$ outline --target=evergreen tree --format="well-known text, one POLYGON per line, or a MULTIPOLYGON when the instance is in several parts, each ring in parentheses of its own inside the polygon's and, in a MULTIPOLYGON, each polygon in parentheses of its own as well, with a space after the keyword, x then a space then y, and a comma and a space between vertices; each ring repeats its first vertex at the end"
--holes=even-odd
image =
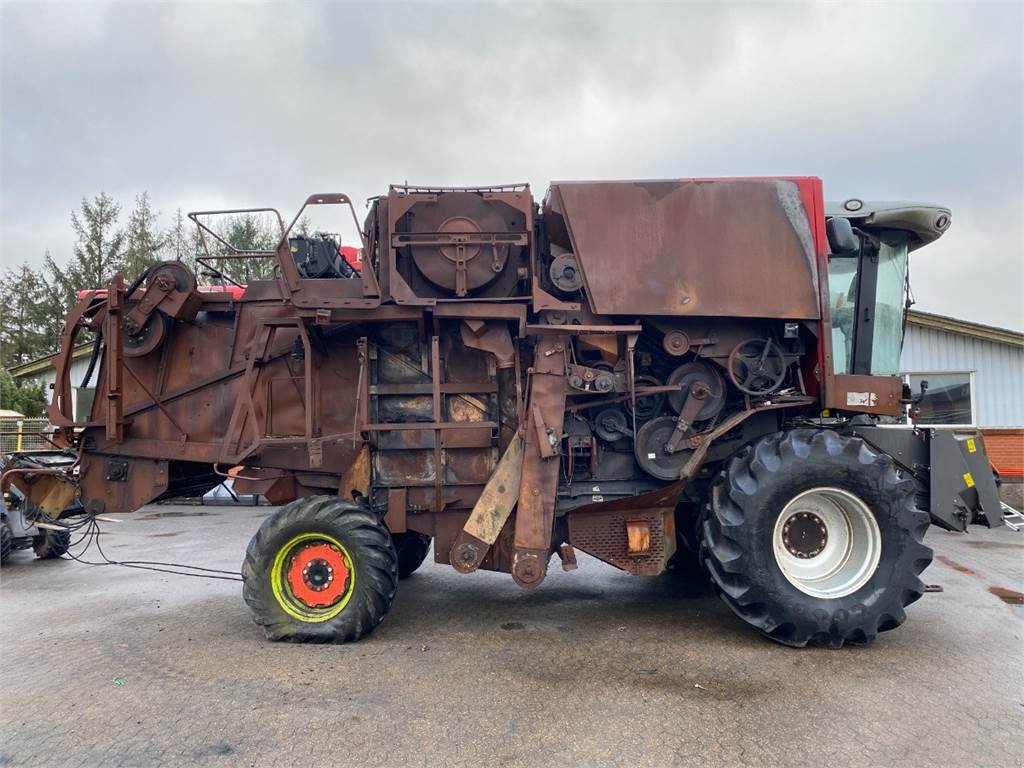
POLYGON ((14 411, 30 418, 37 418, 45 416, 45 410, 47 403, 45 392, 42 384, 33 384, 19 385, 15 383, 9 371, 4 368, 0 368, 0 409, 14 411))
MULTIPOLYGON (((125 252, 125 233, 117 227, 121 206, 102 191, 91 203, 83 197, 80 214, 72 211, 71 220, 76 239, 73 262, 63 271, 64 279, 72 296, 82 289, 102 288, 123 268, 125 252)), ((55 274, 62 273, 50 259, 50 264, 55 274)))
POLYGON ((39 306, 40 322, 40 332, 42 336, 42 354, 57 352, 59 348, 65 317, 76 301, 78 293, 70 286, 69 281, 61 279, 62 273, 55 263, 49 250, 47 250, 43 259, 48 268, 39 274, 40 284, 40 302, 39 306))
POLYGON ((192 246, 190 241, 186 219, 181 208, 177 208, 170 226, 162 235, 162 252, 165 259, 187 262, 192 255, 192 246))
MULTIPOLYGON (((277 246, 277 231, 258 215, 249 213, 228 217, 218 230, 218 234, 236 249, 244 251, 272 250, 277 246)), ((241 260, 222 261, 218 267, 239 282, 245 284, 253 280, 265 280, 273 276, 276 258, 262 256, 254 256, 241 260)), ((231 252, 222 246, 218 250, 226 254, 231 252)), ((208 243, 213 239, 208 237, 208 243)))
POLYGON ((148 193, 144 191, 135 198, 135 206, 129 215, 126 231, 124 235, 124 249, 121 270, 127 280, 132 280, 159 259, 159 253, 163 245, 164 237, 158 230, 158 214, 153 210, 148 193))
POLYGON ((46 334, 46 310, 43 300, 45 287, 42 279, 26 262, 19 269, 5 271, 3 280, 7 288, 4 302, 0 303, 0 365, 11 367, 39 357, 49 351, 49 341, 46 334))

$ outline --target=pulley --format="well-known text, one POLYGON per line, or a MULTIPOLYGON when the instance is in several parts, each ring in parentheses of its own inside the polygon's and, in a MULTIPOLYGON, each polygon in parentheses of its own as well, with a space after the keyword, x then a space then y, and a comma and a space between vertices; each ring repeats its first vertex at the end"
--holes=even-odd
POLYGON ((579 290, 583 285, 583 280, 574 253, 564 253, 554 258, 549 269, 549 274, 552 282, 558 290, 569 293, 579 290))
POLYGON ((725 403, 725 385, 722 377, 715 368, 709 364, 701 362, 690 362, 677 367, 669 377, 668 384, 681 387, 676 391, 668 393, 668 403, 675 413, 681 413, 692 385, 698 383, 704 384, 708 391, 703 405, 694 417, 694 421, 706 421, 715 417, 721 410, 725 403))
POLYGON ((601 439, 607 442, 614 442, 624 437, 633 436, 626 415, 620 408, 607 408, 600 411, 594 418, 594 433, 601 439))
POLYGON ((675 451, 668 450, 669 442, 676 428, 676 417, 663 416, 650 420, 638 429, 634 445, 635 457, 640 467, 647 473, 660 480, 671 481, 679 479, 682 470, 692 453, 690 449, 682 447, 675 451))
MULTIPOLYGON (((158 310, 152 312, 138 330, 133 333, 126 330, 123 336, 123 353, 125 357, 142 357, 152 352, 159 347, 168 333, 172 321, 168 316, 158 310)), ((135 299, 125 302, 124 315, 127 316, 138 303, 135 299)))
MULTIPOLYGON (((645 421, 652 418, 661 412, 664 401, 664 393, 641 394, 637 393, 635 400, 635 418, 639 421, 645 421)), ((636 388, 661 386, 661 381, 654 376, 643 374, 635 376, 634 381, 636 388)), ((632 400, 628 399, 623 403, 629 416, 634 416, 634 406, 632 400)))

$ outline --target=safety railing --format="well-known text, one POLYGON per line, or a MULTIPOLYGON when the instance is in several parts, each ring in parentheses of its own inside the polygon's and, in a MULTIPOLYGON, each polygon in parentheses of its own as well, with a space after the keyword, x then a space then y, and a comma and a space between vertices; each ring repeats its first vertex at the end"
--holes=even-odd
POLYGON ((53 445, 50 439, 53 429, 46 418, 10 418, 0 418, 0 454, 6 454, 16 451, 47 449, 53 449, 53 445))

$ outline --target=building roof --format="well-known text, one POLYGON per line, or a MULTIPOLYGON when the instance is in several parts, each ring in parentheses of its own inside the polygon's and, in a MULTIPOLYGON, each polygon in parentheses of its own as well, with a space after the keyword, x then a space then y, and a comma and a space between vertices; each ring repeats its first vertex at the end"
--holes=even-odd
MULTIPOLYGON (((9 369, 12 378, 16 380, 44 372, 53 367, 57 354, 53 353, 13 367, 9 369)), ((87 343, 78 345, 73 349, 72 356, 73 360, 81 359, 90 355, 93 347, 92 341, 87 343)))
POLYGON ((936 314, 913 310, 909 310, 907 314, 907 322, 912 325, 980 339, 996 343, 1000 343, 1024 348, 1024 333, 936 314))

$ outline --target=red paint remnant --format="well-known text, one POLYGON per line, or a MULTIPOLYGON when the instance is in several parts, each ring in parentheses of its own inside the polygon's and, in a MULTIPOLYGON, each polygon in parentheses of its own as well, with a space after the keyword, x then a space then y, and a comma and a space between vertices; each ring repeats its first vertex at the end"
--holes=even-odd
POLYGON ((1024 593, 1000 587, 992 586, 987 590, 992 594, 998 597, 1004 602, 1011 605, 1024 605, 1024 593))
POLYGON ((968 567, 958 563, 950 558, 942 555, 939 555, 935 558, 957 571, 965 574, 976 575, 975 571, 968 567))

